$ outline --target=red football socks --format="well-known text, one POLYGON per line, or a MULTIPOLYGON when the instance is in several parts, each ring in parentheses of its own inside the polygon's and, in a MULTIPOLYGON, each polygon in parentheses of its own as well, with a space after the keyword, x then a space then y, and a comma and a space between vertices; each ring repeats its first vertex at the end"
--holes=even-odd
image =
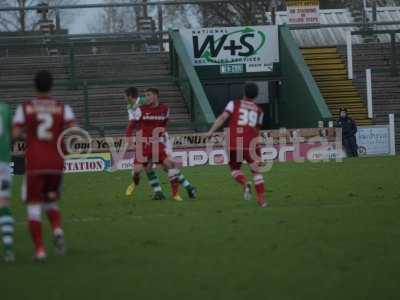
POLYGON ((260 174, 254 174, 254 183, 257 196, 257 200, 258 204, 263 205, 265 202, 265 188, 263 176, 260 174))
POLYGON ((41 221, 31 220, 29 222, 29 229, 33 243, 34 243, 35 247, 36 250, 44 248, 43 240, 42 238, 42 234, 41 221))
POLYGON ((179 182, 176 176, 173 176, 175 177, 169 179, 170 181, 172 192, 172 196, 174 197, 178 194, 179 190, 179 182))
POLYGON ((46 211, 47 216, 50 222, 53 232, 54 233, 56 233, 62 231, 61 228, 61 214, 59 209, 51 208, 46 211))
POLYGON ((245 186, 247 182, 247 179, 245 175, 240 171, 233 171, 232 174, 232 176, 235 180, 236 181, 243 186, 245 186))

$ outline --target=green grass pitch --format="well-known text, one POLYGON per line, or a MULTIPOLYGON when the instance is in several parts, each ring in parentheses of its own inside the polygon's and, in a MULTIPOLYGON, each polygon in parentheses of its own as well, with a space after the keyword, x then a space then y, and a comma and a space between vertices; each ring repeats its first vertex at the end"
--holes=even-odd
MULTIPOLYGON (((0 299, 77 299, 166 299, 308 299, 400 299, 400 159, 396 157, 349 159, 341 163, 276 163, 266 177, 267 195, 271 208, 259 209, 254 202, 242 201, 242 191, 233 181, 227 166, 185 168, 184 173, 198 188, 199 200, 177 203, 172 201, 158 202, 150 200, 151 194, 145 178, 135 192, 134 199, 127 199, 123 193, 130 180, 130 172, 81 174, 67 175, 65 179, 64 197, 61 203, 69 252, 66 257, 55 257, 52 252, 49 228, 45 220, 45 235, 49 253, 48 261, 42 265, 31 262, 32 246, 25 224, 25 209, 18 199, 21 178, 15 179, 13 205, 16 218, 16 263, 9 266, 0 261, 0 299)), ((169 190, 166 178, 162 174, 163 188, 169 190)))

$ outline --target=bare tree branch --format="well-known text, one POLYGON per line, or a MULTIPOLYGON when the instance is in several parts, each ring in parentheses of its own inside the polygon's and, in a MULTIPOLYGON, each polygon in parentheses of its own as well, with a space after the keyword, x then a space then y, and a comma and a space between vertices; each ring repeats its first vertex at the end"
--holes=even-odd
MULTIPOLYGON (((40 17, 35 11, 24 11, 23 8, 36 5, 44 1, 42 0, 0 0, 0 7, 17 7, 22 9, 18 11, 6 12, 0 13, 0 31, 18 31, 22 32, 34 30, 37 23, 40 17)), ((63 21, 63 25, 66 26, 72 22, 74 17, 74 12, 68 11, 60 11, 61 19, 63 21)), ((47 3, 51 5, 76 4, 80 2, 80 0, 48 0, 47 3)), ((49 12, 49 18, 54 19, 56 12, 53 10, 49 12)))
MULTIPOLYGON (((137 26, 136 22, 137 18, 141 13, 141 7, 118 8, 116 7, 106 7, 108 8, 103 8, 100 14, 98 14, 94 21, 91 22, 88 26, 90 32, 117 33, 132 32, 137 30, 137 26)), ((105 2, 106 4, 121 3, 126 3, 126 0, 106 0, 105 2)), ((136 3, 142 2, 141 0, 131 0, 127 2, 136 3)))

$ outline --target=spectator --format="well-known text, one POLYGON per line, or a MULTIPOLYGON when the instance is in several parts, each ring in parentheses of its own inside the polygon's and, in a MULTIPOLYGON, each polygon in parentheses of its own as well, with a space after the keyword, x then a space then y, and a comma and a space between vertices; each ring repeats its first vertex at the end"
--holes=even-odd
POLYGON ((345 150, 348 157, 358 157, 358 148, 356 140, 357 127, 355 122, 352 118, 348 116, 347 109, 343 108, 341 109, 340 110, 340 116, 336 123, 336 127, 338 127, 342 128, 342 142, 345 150))

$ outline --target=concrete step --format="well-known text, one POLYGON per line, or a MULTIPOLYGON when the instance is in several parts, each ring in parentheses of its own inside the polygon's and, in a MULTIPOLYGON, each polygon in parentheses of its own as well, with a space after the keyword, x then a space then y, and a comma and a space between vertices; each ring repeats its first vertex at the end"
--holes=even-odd
POLYGON ((331 53, 336 54, 337 52, 336 48, 334 47, 326 47, 322 48, 301 48, 300 50, 302 54, 320 54, 331 53))
POLYGON ((116 80, 114 79, 119 78, 126 79, 128 78, 132 80, 138 79, 149 78, 153 76, 169 76, 171 72, 167 69, 144 70, 140 72, 133 72, 129 70, 124 70, 120 71, 113 69, 109 69, 107 70, 95 70, 82 72, 78 71, 76 74, 78 79, 90 79, 92 80, 96 78, 103 78, 116 80))
POLYGON ((313 74, 315 71, 328 70, 346 70, 346 69, 345 65, 341 63, 342 64, 335 64, 317 65, 313 65, 309 66, 309 68, 313 74))
POLYGON ((305 60, 307 64, 307 65, 311 66, 318 65, 328 65, 339 64, 343 64, 342 60, 339 58, 318 59, 312 58, 308 58, 306 59, 305 60))
POLYGON ((355 90, 351 91, 345 91, 339 90, 335 92, 324 92, 323 94, 324 98, 332 99, 333 98, 350 98, 359 97, 359 95, 358 91, 355 90))
MULTIPOLYGON (((353 113, 349 112, 349 116, 357 120, 366 120, 368 119, 366 115, 367 114, 361 113, 353 113)), ((338 119, 339 117, 339 113, 332 113, 332 115, 334 119, 338 119)))
POLYGON ((325 82, 340 81, 344 81, 348 80, 347 75, 327 75, 329 76, 323 75, 315 75, 314 73, 314 77, 318 84, 322 83, 320 82, 325 82))
POLYGON ((365 105, 362 103, 342 103, 344 104, 336 103, 330 103, 327 105, 331 108, 335 108, 339 109, 344 108, 361 109, 366 109, 365 105))
POLYGON ((342 98, 328 98, 324 97, 326 103, 363 103, 361 98, 360 97, 342 98))
MULTIPOLYGON (((128 118, 127 112, 120 109, 111 110, 107 109, 107 111, 102 111, 98 109, 96 110, 92 110, 89 114, 91 118, 100 118, 109 117, 117 119, 126 121, 128 118)), ((172 108, 171 106, 170 111, 171 115, 171 119, 178 118, 183 116, 188 119, 189 115, 186 108, 172 108)), ((102 107, 97 107, 100 108, 102 107)))
POLYGON ((354 87, 353 82, 350 80, 328 80, 326 81, 317 81, 318 86, 322 89, 323 88, 335 88, 335 89, 339 88, 354 87))
POLYGON ((322 93, 326 93, 345 92, 357 92, 357 90, 355 86, 353 85, 345 85, 337 86, 339 85, 324 86, 320 86, 319 84, 320 90, 322 93))
POLYGON ((325 60, 340 59, 340 55, 336 53, 328 53, 324 54, 303 54, 303 57, 306 62, 308 61, 315 60, 325 60))
POLYGON ((341 76, 339 75, 346 76, 347 76, 347 70, 345 69, 341 69, 337 70, 336 69, 332 70, 324 70, 312 71, 312 74, 318 78, 320 77, 341 76))
MULTIPOLYGON (((367 117, 368 115, 368 113, 366 109, 362 109, 348 108, 344 106, 348 110, 348 114, 352 116, 358 116, 367 117)), ((334 107, 331 111, 332 115, 336 116, 337 118, 340 114, 340 113, 338 109, 334 109, 334 107)))

